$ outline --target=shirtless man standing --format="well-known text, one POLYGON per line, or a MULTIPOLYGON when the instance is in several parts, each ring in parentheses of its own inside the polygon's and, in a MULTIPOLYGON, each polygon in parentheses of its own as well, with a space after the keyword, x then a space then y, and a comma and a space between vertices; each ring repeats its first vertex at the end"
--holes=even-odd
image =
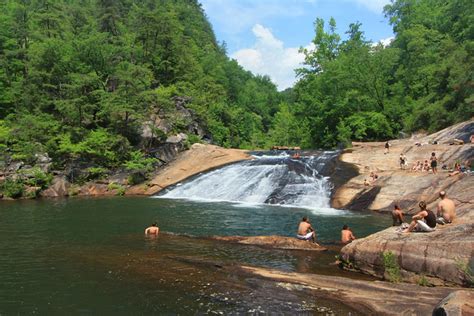
POLYGON ((158 228, 156 222, 154 222, 151 226, 145 229, 145 235, 158 235, 159 233, 159 226, 158 228))
POLYGON ((440 191, 439 196, 441 200, 438 204, 437 209, 437 223, 442 224, 446 224, 451 223, 454 219, 456 215, 454 202, 446 197, 446 192, 444 191, 440 191))
POLYGON ((341 232, 341 241, 343 244, 347 244, 351 242, 356 239, 352 232, 347 225, 344 225, 341 232))
POLYGON ((316 238, 315 231, 312 227, 307 217, 305 216, 299 224, 297 235, 297 238, 301 240, 312 240, 315 244, 316 242, 316 238))

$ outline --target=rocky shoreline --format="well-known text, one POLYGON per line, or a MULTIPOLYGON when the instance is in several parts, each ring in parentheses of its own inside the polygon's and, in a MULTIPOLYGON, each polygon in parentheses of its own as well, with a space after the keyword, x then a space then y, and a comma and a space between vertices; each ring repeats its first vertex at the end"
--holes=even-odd
MULTIPOLYGON (((441 165, 453 166, 456 161, 472 160, 474 156, 474 144, 450 145, 453 139, 469 139, 470 134, 474 132, 474 119, 454 126, 431 135, 409 139, 392 141, 389 153, 385 154, 384 143, 354 143, 353 148, 341 155, 340 160, 356 165, 359 170, 359 175, 351 179, 339 188, 333 197, 333 206, 358 210, 363 209, 390 213, 394 204, 400 205, 407 215, 417 212, 417 203, 421 200, 425 200, 430 210, 436 210, 438 192, 444 189, 456 205, 457 217, 453 223, 445 226, 438 225, 436 232, 424 233, 400 234, 392 227, 367 237, 357 240, 341 249, 341 256, 354 268, 362 272, 381 278, 387 278, 385 255, 393 256, 396 265, 399 269, 399 279, 406 282, 440 285, 456 284, 469 287, 473 287, 474 219, 474 174, 465 173, 449 176, 449 172, 441 169, 437 175, 426 172, 414 172, 410 170, 400 170, 398 156, 403 152, 408 158, 410 168, 413 161, 428 159, 432 152, 436 153, 441 165), (363 184, 373 170, 380 176, 370 187, 363 184)), ((406 221, 410 221, 410 215, 406 217, 406 221)))
POLYGON ((215 145, 194 143, 189 150, 175 152, 175 157, 152 173, 148 179, 137 185, 132 185, 128 183, 128 178, 131 173, 118 173, 100 180, 88 182, 82 185, 77 185, 69 182, 65 175, 58 175, 53 178, 51 184, 46 189, 39 192, 39 196, 47 198, 74 196, 103 196, 126 195, 154 195, 166 187, 171 186, 197 174, 221 167, 227 164, 252 158, 246 151, 237 149, 226 149, 215 145))

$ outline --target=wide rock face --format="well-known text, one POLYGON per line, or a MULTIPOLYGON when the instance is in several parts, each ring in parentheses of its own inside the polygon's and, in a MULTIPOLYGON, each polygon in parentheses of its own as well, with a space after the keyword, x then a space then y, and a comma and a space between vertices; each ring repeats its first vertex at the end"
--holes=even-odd
MULTIPOLYGON (((433 202, 437 197, 437 193, 441 190, 451 191, 451 197, 458 198, 458 190, 463 191, 468 188, 472 188, 472 178, 462 174, 451 177, 448 176, 449 172, 441 169, 442 165, 446 165, 448 169, 452 168, 455 162, 463 162, 474 159, 474 144, 469 143, 462 145, 449 145, 451 138, 455 136, 461 139, 466 138, 466 132, 474 128, 474 119, 454 126, 431 135, 407 139, 390 141, 390 152, 385 154, 384 142, 360 143, 354 142, 352 148, 344 152, 339 158, 344 162, 355 165, 358 169, 359 174, 338 188, 332 198, 332 206, 336 208, 342 208, 358 210, 365 210, 390 211, 395 203, 400 204, 403 210, 416 206, 421 199, 429 203, 433 202), (426 172, 415 172, 410 170, 414 162, 429 160, 433 151, 438 158, 438 175, 426 172), (399 156, 402 152, 408 159, 408 170, 400 170, 399 156), (369 186, 364 185, 364 179, 370 180, 370 172, 376 172, 380 177, 369 186), (456 184, 456 190, 449 189, 456 184), (432 144, 435 140, 439 144, 432 144)), ((458 200, 465 200, 463 197, 458 200)))
MULTIPOLYGON (((356 241, 344 247, 341 252, 344 258, 350 260, 360 271, 380 277, 384 277, 385 269, 382 257, 383 252, 392 252, 401 270, 401 276, 404 281, 419 282, 422 277, 434 283, 452 283, 466 286, 472 283, 466 270, 470 266, 472 271, 474 264, 472 257, 474 249, 474 175, 465 173, 449 177, 449 172, 439 168, 444 164, 451 168, 457 160, 461 162, 474 159, 474 144, 450 145, 452 138, 464 139, 474 126, 474 119, 431 135, 412 139, 391 141, 390 153, 385 154, 384 143, 355 143, 354 148, 343 154, 341 159, 358 167, 360 175, 353 178, 339 188, 333 197, 333 206, 357 210, 374 210, 386 212, 393 210, 393 204, 398 204, 406 214, 412 214, 418 211, 417 203, 422 200, 428 203, 428 208, 436 212, 439 191, 445 190, 456 206, 457 217, 452 225, 438 226, 435 232, 402 234, 397 233, 394 227, 356 241), (418 160, 429 159, 433 151, 438 158, 438 174, 400 170, 399 156, 402 152, 408 157, 409 167, 418 160), (364 179, 368 179, 370 171, 375 171, 380 177, 369 186, 363 185, 364 179), (430 144, 435 141, 439 144, 430 144)), ((406 216, 406 221, 410 222, 410 217, 406 216)))
POLYGON ((362 239, 356 240, 342 248, 341 253, 344 259, 353 263, 357 269, 365 273, 380 277, 384 277, 386 270, 383 258, 383 253, 392 252, 401 271, 402 280, 418 283, 423 277, 430 282, 439 283, 435 278, 443 280, 448 283, 468 286, 470 282, 469 278, 464 269, 473 264, 474 240, 474 226, 471 222, 463 224, 439 226, 435 232, 427 233, 397 233, 395 227, 390 228, 362 239))

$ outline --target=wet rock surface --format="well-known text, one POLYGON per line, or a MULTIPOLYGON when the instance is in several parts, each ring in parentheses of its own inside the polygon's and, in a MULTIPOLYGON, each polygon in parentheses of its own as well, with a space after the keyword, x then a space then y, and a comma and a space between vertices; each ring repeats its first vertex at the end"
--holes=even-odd
POLYGON ((248 237, 238 236, 231 236, 223 237, 219 236, 215 236, 211 238, 216 240, 248 245, 254 245, 279 249, 301 250, 316 251, 324 251, 328 250, 328 249, 318 244, 308 241, 299 240, 294 237, 274 236, 252 236, 248 237))
MULTIPOLYGON (((309 290, 317 297, 329 297, 349 306, 364 314, 377 315, 431 315, 436 305, 447 296, 457 291, 457 288, 430 288, 409 284, 396 284, 378 281, 363 281, 331 276, 325 276, 313 274, 291 273, 282 272, 277 270, 249 267, 242 267, 243 270, 256 275, 279 282, 285 282, 296 289, 298 285, 302 286, 309 290)), ((470 292, 469 296, 472 296, 472 292, 470 292)))

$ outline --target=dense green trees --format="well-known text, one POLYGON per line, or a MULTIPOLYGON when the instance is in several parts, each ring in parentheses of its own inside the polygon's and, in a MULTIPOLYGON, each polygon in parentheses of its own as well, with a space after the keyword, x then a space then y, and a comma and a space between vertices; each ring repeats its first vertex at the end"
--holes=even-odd
MULTIPOLYGON (((86 161, 105 168, 135 165, 147 162, 136 150, 147 151, 153 143, 143 143, 140 134, 150 115, 158 114, 172 124, 170 134, 186 131, 186 123, 179 116, 172 100, 176 96, 186 96, 190 101, 188 105, 197 115, 216 143, 226 146, 253 148, 265 146, 265 135, 271 125, 280 100, 275 85, 266 77, 254 76, 226 56, 225 45, 219 45, 199 3, 195 0, 87 0, 81 1, 18 0, 0 2, 0 144, 3 158, 20 159, 33 164, 38 153, 47 152, 59 167, 77 160, 86 161)), ((163 140, 166 136, 164 131, 154 130, 154 135, 163 140)))
POLYGON ((389 46, 375 45, 365 40, 360 23, 351 24, 343 42, 336 32, 336 23, 332 18, 326 26, 320 18, 315 23, 314 51, 303 50, 305 57, 305 67, 299 70, 302 79, 295 85, 291 114, 299 121, 309 120, 310 134, 300 134, 292 143, 308 143, 312 146, 332 147, 339 143, 347 144, 350 139, 361 140, 379 140, 393 137, 403 130, 407 132, 421 130, 433 132, 456 122, 469 119, 474 115, 473 79, 474 69, 473 57, 474 41, 474 8, 469 1, 455 0, 449 2, 438 0, 395 0, 384 9, 394 28, 395 39, 389 46))
POLYGON ((303 50, 306 65, 297 71, 300 77, 294 88, 280 93, 267 76, 254 76, 227 57, 225 44, 218 44, 198 0, 86 0, 76 1, 22 0, 0 1, 0 160, 11 158, 34 163, 38 153, 47 152, 59 167, 82 158, 102 168, 149 166, 145 153, 156 143, 142 141, 141 134, 150 117, 158 113, 170 123, 169 131, 151 130, 159 141, 168 135, 186 131, 187 123, 178 116, 173 97, 185 97, 214 142, 220 145, 244 148, 264 148, 274 145, 330 148, 356 140, 380 140, 398 136, 399 131, 436 130, 473 116, 474 7, 468 0, 395 0, 384 9, 396 35, 390 46, 376 45, 366 40, 360 23, 352 23, 343 37, 337 33, 334 18, 327 24, 320 18, 315 23, 314 50, 303 50))

